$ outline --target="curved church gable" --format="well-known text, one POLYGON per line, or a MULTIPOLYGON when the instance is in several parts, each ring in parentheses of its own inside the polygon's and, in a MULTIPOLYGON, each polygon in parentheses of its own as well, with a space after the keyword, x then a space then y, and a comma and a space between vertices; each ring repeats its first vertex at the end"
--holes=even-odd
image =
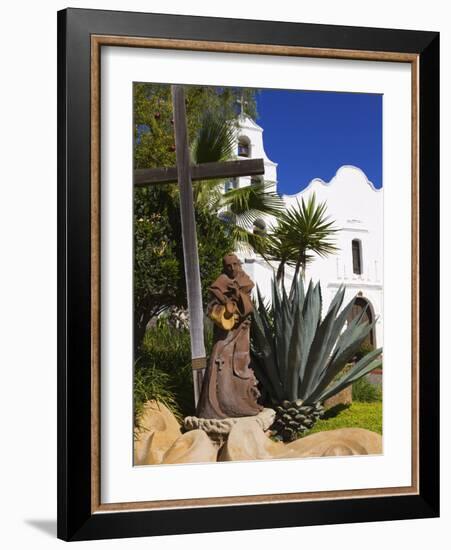
MULTIPOLYGON (((288 209, 315 192, 318 202, 326 201, 328 214, 340 229, 336 237, 339 252, 326 258, 316 257, 307 268, 306 279, 320 280, 323 291, 323 307, 326 311, 338 287, 344 283, 347 289, 345 300, 358 296, 362 303, 367 303, 372 317, 378 320, 372 335, 372 345, 382 346, 383 339, 383 189, 376 189, 359 167, 345 165, 340 167, 333 178, 328 183, 318 178, 311 181, 308 186, 295 195, 282 195, 288 209)), ((272 183, 277 192, 277 163, 270 159, 265 152, 263 136, 264 130, 243 112, 238 118, 238 125, 236 133, 236 157, 262 158, 265 166, 264 181, 272 183)), ((271 280, 278 265, 270 266, 255 253, 238 253, 244 268, 259 287, 263 295, 269 298, 271 294, 271 280)), ((241 177, 227 183, 225 189, 241 187, 253 184, 258 179, 249 177, 241 177)), ((259 227, 266 228, 272 226, 273 218, 259 219, 259 227)), ((294 271, 287 269, 285 282, 289 285, 294 271)))

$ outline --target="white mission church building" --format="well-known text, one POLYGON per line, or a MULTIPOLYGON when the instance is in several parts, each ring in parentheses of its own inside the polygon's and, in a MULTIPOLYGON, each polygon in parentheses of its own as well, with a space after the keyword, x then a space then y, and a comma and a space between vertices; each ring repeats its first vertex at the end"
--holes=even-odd
MULTIPOLYGON (((323 316, 340 285, 346 285, 345 303, 357 295, 353 315, 366 306, 368 321, 378 319, 376 326, 368 339, 371 344, 378 347, 383 345, 383 189, 376 189, 362 170, 353 166, 342 166, 329 183, 315 178, 305 189, 294 195, 282 195, 283 199, 288 207, 296 204, 296 200, 306 199, 314 192, 318 202, 327 201, 327 213, 340 229, 335 236, 339 252, 323 258, 317 256, 308 266, 306 272, 306 280, 320 281, 323 295, 323 316)), ((277 164, 268 158, 264 150, 263 137, 263 129, 244 113, 239 116, 236 136, 238 157, 263 158, 265 168, 264 181, 274 183, 274 190, 277 191, 277 164)), ((258 286, 264 297, 271 298, 271 281, 277 267, 276 263, 272 267, 257 254, 237 252, 244 269, 258 286)), ((225 184, 225 189, 236 188, 250 185, 258 179, 249 176, 237 178, 225 184)), ((294 270, 287 266, 285 277, 287 285, 291 284, 294 270)), ((268 226, 273 221, 269 218, 258 221, 268 226)))

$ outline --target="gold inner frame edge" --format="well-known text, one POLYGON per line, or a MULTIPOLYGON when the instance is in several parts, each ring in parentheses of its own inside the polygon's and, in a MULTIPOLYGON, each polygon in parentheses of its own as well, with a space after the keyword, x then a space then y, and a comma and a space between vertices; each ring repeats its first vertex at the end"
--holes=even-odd
POLYGON ((180 508, 198 508, 216 506, 262 504, 289 502, 304 502, 316 500, 335 500, 345 498, 359 498, 410 495, 419 494, 419 315, 419 97, 419 55, 396 52, 387 52, 360 50, 352 50, 257 44, 103 35, 91 35, 91 42, 91 265, 91 513, 180 508), (100 497, 100 181, 100 81, 101 77, 100 52, 102 46, 113 46, 270 55, 340 59, 366 60, 410 63, 412 74, 411 97, 411 121, 412 127, 411 144, 412 184, 411 191, 412 223, 411 227, 412 235, 412 386, 411 390, 412 406, 412 481, 410 486, 367 489, 221 497, 114 503, 102 504, 100 497))

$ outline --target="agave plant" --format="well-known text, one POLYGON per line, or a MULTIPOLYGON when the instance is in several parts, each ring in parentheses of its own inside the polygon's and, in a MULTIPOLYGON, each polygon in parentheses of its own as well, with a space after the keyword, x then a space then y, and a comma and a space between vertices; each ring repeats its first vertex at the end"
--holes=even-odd
POLYGON ((334 297, 325 316, 321 319, 322 309, 322 297, 320 283, 314 285, 311 280, 306 293, 302 277, 294 278, 289 295, 274 279, 272 285, 272 304, 267 306, 257 288, 258 302, 254 310, 251 328, 251 346, 254 369, 270 404, 276 409, 276 418, 273 428, 278 437, 286 441, 294 439, 310 428, 323 412, 322 403, 380 365, 381 348, 372 351, 343 372, 345 366, 349 365, 374 325, 362 320, 364 312, 346 324, 354 299, 342 308, 346 287, 341 286, 334 297))

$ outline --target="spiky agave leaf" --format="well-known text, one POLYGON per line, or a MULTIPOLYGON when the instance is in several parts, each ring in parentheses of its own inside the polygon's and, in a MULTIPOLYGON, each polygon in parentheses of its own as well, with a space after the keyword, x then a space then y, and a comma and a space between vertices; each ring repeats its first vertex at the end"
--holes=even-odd
POLYGON ((265 301, 261 293, 260 289, 257 284, 256 288, 257 296, 257 303, 259 311, 263 313, 264 314, 266 319, 269 319, 272 312, 271 311, 271 306, 265 302, 265 301))
POLYGON ((291 400, 295 400, 298 396, 298 388, 301 377, 301 372, 305 363, 305 358, 309 343, 309 332, 304 321, 302 313, 302 308, 298 305, 294 311, 294 317, 292 325, 292 332, 286 335, 289 345, 287 359, 287 373, 285 385, 287 397, 291 400))
MULTIPOLYGON (((319 397, 320 393, 329 387, 329 386, 346 365, 350 363, 355 354, 374 326, 376 321, 370 324, 366 323, 355 323, 354 319, 339 338, 335 349, 324 370, 316 387, 311 389, 306 399, 310 403, 315 402, 319 397)), ((378 350, 380 355, 382 350, 378 350)))
POLYGON ((308 362, 310 352, 321 318, 321 310, 322 302, 321 297, 320 284, 314 285, 311 280, 309 286, 303 305, 303 315, 302 319, 303 325, 301 347, 300 353, 301 359, 299 367, 299 387, 297 393, 301 399, 305 399, 308 381, 311 376, 311 372, 313 365, 308 362))
POLYGON ((289 355, 290 339, 293 332, 292 326, 294 321, 293 317, 293 313, 289 304, 284 286, 279 287, 275 279, 272 280, 272 307, 274 322, 274 336, 276 348, 281 351, 278 354, 279 370, 280 376, 284 387, 284 391, 287 395, 288 390, 287 385, 287 374, 289 362, 289 355))
POLYGON ((293 280, 289 295, 273 279, 272 292, 271 322, 269 318, 269 313, 258 289, 259 305, 254 312, 254 320, 255 328, 252 332, 252 351, 259 359, 260 379, 263 384, 268 384, 263 378, 269 379, 271 384, 270 392, 274 401, 286 400, 294 402, 300 398, 304 403, 312 405, 331 396, 381 364, 376 358, 382 353, 380 349, 364 357, 343 377, 337 381, 337 377, 343 369, 351 360, 375 324, 363 322, 364 311, 344 326, 354 303, 355 297, 342 308, 346 287, 341 286, 332 300, 325 317, 321 319, 322 300, 320 283, 314 285, 311 280, 305 293, 301 276, 293 280))
POLYGON ((259 306, 253 310, 253 321, 251 325, 251 350, 254 357, 255 369, 257 376, 261 370, 265 375, 259 378, 263 385, 269 381, 270 387, 266 388, 273 400, 278 401, 283 400, 283 385, 279 375, 278 360, 274 343, 274 330, 269 317, 269 313, 264 304, 263 298, 258 290, 258 296, 259 306))
POLYGON ((374 350, 366 355, 361 359, 339 380, 321 393, 318 395, 318 401, 324 401, 341 391, 357 380, 375 369, 381 367, 382 361, 379 357, 382 352, 382 348, 374 350))
POLYGON ((332 304, 323 320, 320 323, 315 333, 308 355, 308 362, 309 368, 305 370, 300 392, 301 396, 305 399, 310 393, 317 381, 325 363, 329 357, 340 331, 342 327, 342 323, 337 320, 337 313, 341 303, 343 291, 339 289, 332 304))
POLYGON ((284 387, 285 383, 285 376, 287 361, 287 343, 281 329, 283 325, 283 305, 282 298, 279 287, 273 280, 272 283, 272 307, 271 311, 273 319, 273 326, 278 328, 273 331, 274 344, 276 349, 278 350, 277 355, 277 364, 279 377, 284 387))
POLYGON ((292 283, 288 299, 291 305, 292 311, 296 307, 299 302, 299 307, 303 308, 305 297, 304 281, 302 277, 294 277, 292 283))
POLYGON ((344 325, 353 306, 355 299, 352 299, 343 309, 339 314, 338 312, 342 303, 345 291, 343 286, 342 292, 338 291, 335 297, 335 304, 332 303, 325 318, 324 319, 321 326, 318 330, 317 337, 312 345, 309 360, 315 363, 313 370, 313 375, 310 380, 306 392, 310 393, 317 385, 326 372, 328 365, 328 361, 337 345, 337 340, 342 333, 344 325))

